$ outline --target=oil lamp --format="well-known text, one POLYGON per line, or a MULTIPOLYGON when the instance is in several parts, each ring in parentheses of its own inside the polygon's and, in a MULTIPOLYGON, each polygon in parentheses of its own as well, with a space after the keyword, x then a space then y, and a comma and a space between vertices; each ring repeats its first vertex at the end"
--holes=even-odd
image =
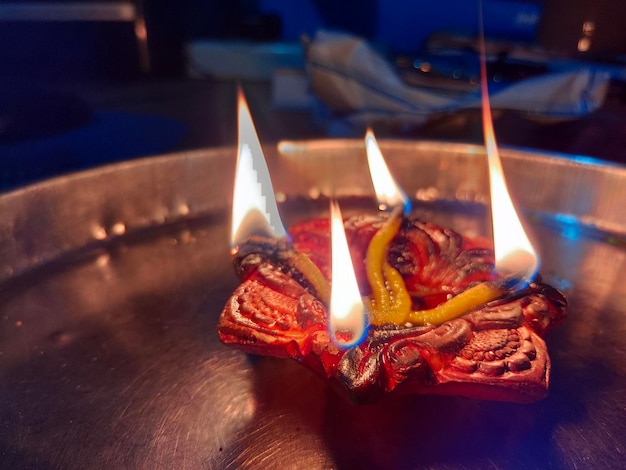
MULTIPOLYGON (((366 138, 371 176, 377 193, 379 208, 388 213, 356 215, 344 221, 337 201, 331 200, 330 216, 294 224, 289 238, 280 220, 267 168, 247 108, 240 106, 240 142, 234 195, 232 241, 234 266, 242 282, 235 290, 220 315, 218 330, 220 341, 251 353, 293 359, 334 384, 356 402, 373 401, 385 393, 438 393, 527 403, 544 397, 548 389, 550 365, 546 347, 540 336, 563 318, 566 302, 559 292, 536 280, 521 290, 519 279, 529 280, 536 269, 536 257, 523 231, 521 240, 500 251, 498 269, 506 274, 493 276, 493 255, 483 245, 449 229, 402 215, 408 210, 408 200, 391 176, 371 131, 366 138)), ((498 247, 503 239, 501 224, 514 226, 516 232, 520 225, 511 202, 504 210, 506 218, 500 223, 501 200, 510 201, 500 172, 501 188, 497 187, 498 174, 492 170, 495 218, 498 247)), ((504 240, 517 237, 518 233, 505 233, 504 240)), ((491 160, 496 142, 489 142, 491 160)))

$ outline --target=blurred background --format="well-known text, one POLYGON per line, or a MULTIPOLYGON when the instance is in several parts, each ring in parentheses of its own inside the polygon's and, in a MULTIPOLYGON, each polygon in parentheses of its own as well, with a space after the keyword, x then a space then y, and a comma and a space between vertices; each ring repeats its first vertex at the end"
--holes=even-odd
MULTIPOLYGON (((0 0, 0 191, 7 191, 45 178, 113 162, 163 153, 236 143, 235 89, 239 82, 246 93, 262 142, 340 136, 362 136, 364 125, 371 124, 379 137, 482 142, 481 122, 475 102, 478 74, 476 40, 478 29, 478 4, 465 0, 413 1, 387 0, 336 1, 324 0, 272 0, 16 1, 0 0), (410 102, 420 112, 405 116, 382 104, 374 106, 352 87, 354 82, 392 98, 422 93, 430 107, 410 102), (360 46, 345 51, 333 41, 319 45, 319 31, 339 32, 360 46), (334 80, 319 79, 326 55, 338 63, 334 80)), ((504 102, 494 115, 499 144, 569 153, 575 158, 592 157, 618 163, 626 163, 626 2, 603 0, 483 0, 491 92, 522 89, 526 93, 513 107, 504 102), (527 97, 546 102, 558 94, 570 98, 568 113, 524 108, 527 97), (580 87, 579 72, 591 78, 574 94, 574 81, 552 82, 548 78, 572 74, 580 87)))

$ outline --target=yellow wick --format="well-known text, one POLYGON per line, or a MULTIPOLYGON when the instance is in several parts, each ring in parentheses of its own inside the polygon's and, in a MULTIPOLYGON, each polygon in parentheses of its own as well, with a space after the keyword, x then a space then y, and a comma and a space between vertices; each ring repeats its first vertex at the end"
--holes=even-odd
POLYGON ((387 323, 401 324, 408 322, 421 325, 432 324, 439 324, 462 315, 502 295, 503 291, 488 283, 483 283, 470 288, 436 307, 432 309, 416 311, 411 310, 412 302, 400 273, 387 262, 387 255, 388 245, 398 232, 402 220, 400 211, 396 210, 376 233, 369 244, 365 260, 367 277, 373 294, 369 297, 370 322, 376 325, 387 323))
POLYGON ((397 208, 390 216, 376 233, 368 246, 366 257, 366 272, 372 293, 368 306, 370 311, 371 320, 373 324, 389 323, 403 323, 411 308, 411 299, 406 289, 403 279, 398 271, 387 262, 387 255, 388 245, 397 233, 402 222, 401 209, 397 208))
POLYGON ((297 252, 295 256, 291 260, 294 266, 308 281, 312 285, 320 299, 327 305, 329 305, 330 299, 330 293, 331 291, 329 282, 324 276, 319 269, 305 253, 297 252))
POLYGON ((386 311, 390 309, 392 301, 385 280, 386 263, 387 250, 388 244, 396 234, 400 226, 402 219, 398 216, 399 212, 395 210, 375 234, 369 244, 366 254, 366 270, 367 276, 372 292, 372 301, 373 305, 377 310, 386 311))
POLYGON ((421 325, 434 324, 440 324, 469 312, 501 296, 504 292, 498 288, 485 282, 474 286, 464 291, 452 298, 434 308, 426 310, 411 311, 405 320, 411 323, 421 325))
POLYGON ((383 266, 383 270, 386 286, 388 290, 387 297, 388 308, 384 309, 379 307, 375 300, 371 300, 369 306, 373 324, 392 323, 399 324, 405 322, 407 316, 411 310, 411 298, 405 287, 403 279, 398 271, 385 261, 383 266))

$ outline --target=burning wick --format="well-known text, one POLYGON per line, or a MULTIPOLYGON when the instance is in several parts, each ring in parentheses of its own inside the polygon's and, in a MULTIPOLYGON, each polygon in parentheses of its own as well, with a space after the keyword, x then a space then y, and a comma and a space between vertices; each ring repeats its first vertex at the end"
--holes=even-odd
POLYGON ((377 198, 380 210, 390 210, 398 206, 403 206, 405 215, 411 211, 411 205, 410 201, 404 192, 398 186, 392 176, 386 163, 376 139, 371 129, 368 128, 365 139, 365 143, 368 162, 370 173, 377 198))
POLYGON ((275 245, 279 239, 283 244, 283 261, 298 271, 310 284, 318 297, 324 302, 328 302, 330 297, 330 286, 319 269, 306 254, 296 251, 289 242, 289 237, 280 217, 268 168, 243 92, 239 88, 238 93, 239 142, 233 197, 231 231, 231 254, 234 256, 240 253, 241 245, 248 243, 247 247, 263 245, 275 245))
POLYGON ((337 201, 331 200, 330 206, 331 228, 331 261, 332 277, 329 316, 329 332, 332 340, 339 346, 345 348, 353 346, 359 343, 363 337, 366 330, 367 320, 366 310, 360 294, 348 246, 341 212, 337 201))
POLYGON ((270 238, 286 238, 287 234, 280 217, 268 168, 255 128, 251 115, 241 88, 238 88, 238 154, 233 195, 231 234, 231 250, 234 255, 238 250, 238 245, 253 235, 261 235, 270 238))
POLYGON ((386 323, 402 324, 406 322, 421 325, 439 324, 457 317, 501 296, 508 287, 508 283, 501 281, 497 283, 481 283, 466 290, 449 300, 433 308, 425 310, 413 310, 411 297, 400 274, 387 260, 388 246, 400 229, 402 222, 402 208, 407 215, 411 207, 410 202, 395 182, 389 171, 381 151, 372 133, 369 129, 366 135, 366 147, 370 173, 381 210, 392 209, 388 218, 371 240, 367 250, 365 262, 367 276, 372 292, 367 300, 371 324, 378 325, 386 323))
POLYGON ((479 44, 483 130, 488 162, 490 185, 491 209, 496 271, 510 279, 517 279, 517 287, 521 287, 529 282, 537 271, 539 264, 538 257, 522 225, 508 191, 495 137, 489 97, 486 67, 486 52, 482 8, 482 1, 479 0, 479 44))

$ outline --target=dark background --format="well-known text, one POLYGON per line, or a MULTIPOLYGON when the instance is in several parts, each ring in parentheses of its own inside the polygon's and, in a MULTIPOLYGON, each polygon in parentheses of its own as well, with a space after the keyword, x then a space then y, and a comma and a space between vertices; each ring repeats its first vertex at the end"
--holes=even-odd
MULTIPOLYGON (((90 20, 58 21, 17 18, 11 7, 21 3, 1 0, 0 9, 0 190, 5 191, 52 176, 131 158, 216 145, 232 145, 235 141, 235 94, 237 77, 189 78, 184 46, 196 40, 241 41, 256 43, 296 42, 320 28, 343 30, 369 39, 393 60, 399 54, 419 54, 433 33, 476 35, 476 4, 462 0, 401 2, 312 0, 295 2, 286 0, 179 1, 151 0, 136 3, 136 21, 110 21, 90 20), (137 29, 145 26, 147 41, 143 43, 137 29)), ((623 72, 613 80, 606 102, 600 110, 579 120, 547 124, 531 121, 513 113, 496 113, 496 131, 500 144, 520 146, 597 158, 622 163, 626 161, 626 107, 623 77, 626 64, 626 3, 607 0, 582 1, 550 0, 543 1, 485 0, 485 24, 488 37, 514 44, 524 44, 586 64, 608 64, 623 72), (592 20, 596 26, 590 49, 582 54, 577 48, 582 22, 592 20)), ((327 133, 317 109, 278 109, 272 105, 271 84, 266 80, 242 80, 262 141, 326 137, 327 133)), ((418 128, 376 130, 381 137, 455 140, 481 142, 482 136, 479 114, 468 111, 435 119, 418 128)), ((53 3, 70 6, 73 2, 39 2, 42 7, 53 3)), ((78 2, 84 6, 94 2, 78 2)))

